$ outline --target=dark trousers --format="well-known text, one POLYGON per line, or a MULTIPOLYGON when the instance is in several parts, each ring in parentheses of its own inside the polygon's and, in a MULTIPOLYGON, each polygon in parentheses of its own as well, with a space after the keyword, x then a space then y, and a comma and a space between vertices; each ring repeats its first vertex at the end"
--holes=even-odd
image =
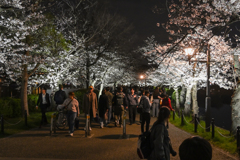
POLYGON ((129 106, 129 120, 131 124, 134 123, 135 123, 136 111, 136 109, 137 111, 136 106, 129 106))
POLYGON ((69 128, 70 133, 73 133, 74 131, 75 121, 77 114, 77 112, 74 112, 69 110, 67 114, 67 117, 69 128))
POLYGON ((42 117, 41 122, 41 126, 43 124, 47 124, 46 111, 48 106, 46 105, 48 104, 43 104, 39 107, 41 108, 42 117))
POLYGON ((146 133, 149 129, 150 119, 150 113, 144 112, 142 114, 141 130, 142 134, 144 131, 144 125, 146 121, 146 133))

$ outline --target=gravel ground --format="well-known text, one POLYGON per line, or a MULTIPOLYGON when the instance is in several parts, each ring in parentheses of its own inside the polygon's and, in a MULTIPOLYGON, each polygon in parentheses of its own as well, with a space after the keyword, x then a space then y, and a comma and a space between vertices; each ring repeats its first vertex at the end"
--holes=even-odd
MULTIPOLYGON (((15 135, 6 138, 0 139, 0 160, 59 160, 66 159, 76 160, 74 159, 89 160, 95 159, 102 160, 137 160, 139 159, 136 153, 137 144, 138 136, 140 133, 140 124, 127 125, 127 131, 128 139, 121 139, 122 128, 118 127, 116 128, 112 122, 108 127, 101 129, 97 123, 93 123, 92 128, 92 138, 85 138, 83 129, 84 125, 84 120, 81 116, 80 125, 80 129, 74 132, 74 136, 69 138, 67 130, 63 131, 57 131, 57 134, 53 136, 49 136, 49 125, 41 129, 35 129, 28 131, 15 135)), ((191 135, 170 124, 169 132, 173 146, 173 147, 177 152, 179 146, 183 140, 191 136, 191 135)), ((213 160, 237 160, 238 158, 234 157, 219 149, 213 146, 213 160)), ((173 160, 179 160, 178 156, 170 158, 173 160)), ((151 119, 151 124, 156 121, 156 117, 151 119)))

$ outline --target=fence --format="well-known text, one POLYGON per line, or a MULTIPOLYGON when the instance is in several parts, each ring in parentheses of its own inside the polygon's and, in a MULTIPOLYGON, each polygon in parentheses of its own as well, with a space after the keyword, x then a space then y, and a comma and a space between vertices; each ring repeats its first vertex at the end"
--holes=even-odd
MULTIPOLYGON (((240 154, 240 126, 238 126, 234 132, 232 132, 236 134, 229 136, 227 136, 225 135, 220 132, 215 126, 215 122, 214 118, 212 118, 211 125, 211 126, 206 128, 201 125, 200 120, 195 113, 194 118, 194 124, 193 122, 194 128, 194 132, 197 133, 197 130, 198 126, 205 130, 212 128, 211 129, 211 134, 212 140, 215 136, 215 133, 217 133, 221 136, 225 138, 231 138, 236 137, 237 143, 237 149, 239 152, 240 154)), ((178 113, 177 115, 175 111, 173 111, 173 120, 174 122, 176 118, 180 119, 181 123, 181 126, 184 126, 186 122, 186 124, 191 124, 191 123, 187 121, 183 111, 178 111, 178 113)))
POLYGON ((18 125, 20 123, 24 120, 25 124, 25 126, 29 126, 28 125, 27 121, 28 123, 27 116, 27 110, 25 110, 24 114, 24 118, 22 118, 18 121, 16 123, 12 123, 8 122, 6 119, 5 120, 3 115, 1 115, 0 122, 1 128, 0 133, 3 134, 4 134, 4 131, 5 127, 4 129, 5 124, 9 125, 10 126, 18 125))

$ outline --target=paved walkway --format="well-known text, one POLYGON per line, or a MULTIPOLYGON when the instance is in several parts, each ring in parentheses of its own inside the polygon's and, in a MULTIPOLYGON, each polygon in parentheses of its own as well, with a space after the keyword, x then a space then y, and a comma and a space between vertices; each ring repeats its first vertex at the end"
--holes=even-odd
MULTIPOLYGON (((63 160, 61 159, 70 160, 91 160, 95 159, 102 160, 139 160, 136 151, 138 136, 140 133, 140 124, 127 125, 127 134, 129 135, 129 139, 121 139, 122 128, 116 128, 113 123, 109 125, 109 127, 101 129, 98 124, 94 123, 92 127, 93 131, 92 132, 93 136, 90 138, 85 138, 85 133, 83 129, 84 123, 83 116, 80 121, 80 129, 74 132, 74 137, 69 137, 67 131, 57 131, 57 135, 50 137, 49 134, 49 126, 41 129, 35 129, 28 131, 6 138, 0 139, 0 160, 63 160)), ((183 140, 191 136, 191 135, 181 130, 170 124, 169 133, 173 144, 173 148, 177 151, 179 146, 183 140)), ((238 158, 229 155, 221 150, 214 147, 213 150, 213 160, 237 160, 238 158)), ((179 160, 178 156, 174 157, 171 157, 171 160, 179 160)), ((152 117, 151 124, 157 119, 152 117)))

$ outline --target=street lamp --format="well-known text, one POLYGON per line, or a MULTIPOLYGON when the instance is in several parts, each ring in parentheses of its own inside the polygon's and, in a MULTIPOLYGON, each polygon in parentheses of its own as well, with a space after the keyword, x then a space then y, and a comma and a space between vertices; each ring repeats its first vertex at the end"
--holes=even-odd
MULTIPOLYGON (((207 85, 206 90, 205 107, 205 121, 206 131, 209 132, 210 132, 211 116, 211 105, 210 88, 210 81, 209 83, 210 75, 210 46, 208 43, 207 48, 207 61, 200 61, 198 62, 203 62, 207 63, 207 85)), ((189 62, 190 64, 190 60, 194 54, 195 50, 192 48, 188 48, 184 49, 187 55, 188 55, 189 62)))
POLYGON ((142 75, 141 74, 140 79, 145 79, 145 83, 144 90, 146 90, 146 76, 142 75))

